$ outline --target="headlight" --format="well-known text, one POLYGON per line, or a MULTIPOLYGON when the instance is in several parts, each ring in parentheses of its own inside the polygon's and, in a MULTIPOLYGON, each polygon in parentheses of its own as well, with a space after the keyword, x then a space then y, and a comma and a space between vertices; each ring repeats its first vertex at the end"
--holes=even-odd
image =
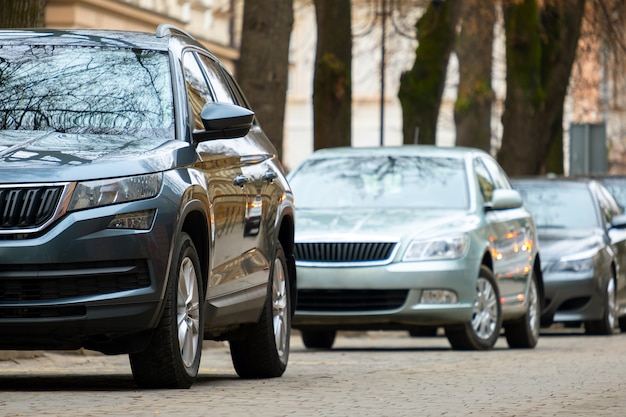
POLYGON ((468 246, 468 236, 464 234, 449 237, 429 240, 415 240, 411 242, 404 255, 403 261, 412 261, 435 260, 452 259, 459 258, 465 254, 468 246))
POLYGON ((592 271, 594 268, 594 258, 585 258, 583 259, 577 259, 561 260, 554 264, 550 269, 551 271, 574 272, 592 271))
POLYGON ((137 176, 82 182, 78 183, 73 193, 69 204, 68 211, 98 207, 115 204, 150 198, 156 196, 161 189, 162 181, 162 173, 155 173, 137 176))

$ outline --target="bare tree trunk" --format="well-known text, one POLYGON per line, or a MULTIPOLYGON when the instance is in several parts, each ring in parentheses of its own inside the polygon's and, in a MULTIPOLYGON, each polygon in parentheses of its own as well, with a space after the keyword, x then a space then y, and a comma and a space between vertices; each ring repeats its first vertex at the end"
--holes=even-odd
POLYGON ((416 138, 422 144, 434 144, 436 137, 436 126, 445 83, 446 73, 449 57, 453 47, 456 35, 456 28, 461 7, 461 1, 446 1, 442 3, 431 3, 424 14, 417 23, 417 36, 419 43, 414 64, 411 70, 402 73, 398 95, 402 107, 403 123, 403 143, 408 144, 414 143, 416 138))
POLYGON ((489 152, 491 147, 491 112, 494 95, 491 82, 492 74, 493 33, 495 21, 495 3, 491 0, 464 0, 461 21, 461 31, 456 43, 456 51, 459 62, 460 77, 457 96, 454 111, 454 116, 456 127, 456 145, 474 147, 489 152))
POLYGON ((509 175, 534 175, 549 171, 562 173, 562 135, 563 104, 578 43, 585 0, 565 0, 561 2, 544 2, 541 10, 535 0, 506 0, 504 5, 507 63, 507 94, 503 119, 503 138, 498 160, 509 175))
POLYGON ((45 24, 45 8, 46 0, 0 0, 0 28, 26 28, 43 27, 45 24))
POLYGON ((244 5, 244 10, 240 56, 236 66, 237 79, 251 104, 265 132, 276 149, 280 158, 282 158, 284 121, 288 80, 288 62, 290 37, 294 20, 293 0, 245 0, 244 5))
POLYGON ((313 101, 314 123, 314 150, 342 146, 349 146, 351 142, 351 106, 352 102, 351 79, 352 46, 351 25, 351 7, 350 0, 314 0, 315 5, 317 24, 317 46, 316 50, 313 101))

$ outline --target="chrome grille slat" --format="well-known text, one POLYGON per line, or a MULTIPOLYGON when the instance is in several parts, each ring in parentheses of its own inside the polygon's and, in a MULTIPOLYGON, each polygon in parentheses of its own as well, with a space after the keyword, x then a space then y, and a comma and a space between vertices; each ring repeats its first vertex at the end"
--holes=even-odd
POLYGON ((300 261, 313 262, 367 262, 384 261, 390 259, 397 243, 389 242, 317 242, 315 243, 296 243, 296 259, 300 261))
POLYGON ((13 188, 8 188, 0 189, 0 230, 17 230, 37 228, 53 217, 60 200, 64 186, 58 185, 49 186, 41 185, 38 186, 24 186, 13 188))

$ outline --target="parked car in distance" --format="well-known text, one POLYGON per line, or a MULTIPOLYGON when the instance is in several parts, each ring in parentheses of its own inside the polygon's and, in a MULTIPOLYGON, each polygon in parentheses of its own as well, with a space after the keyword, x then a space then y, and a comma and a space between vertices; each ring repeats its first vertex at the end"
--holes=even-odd
POLYGON ((513 179, 513 185, 522 195, 526 206, 533 214, 537 228, 545 289, 545 306, 541 320, 544 327, 556 322, 576 326, 583 325, 587 334, 613 334, 617 322, 621 331, 626 329, 626 217, 608 190, 594 179, 544 178, 513 179))
POLYGON ((610 175, 594 175, 593 178, 597 180, 603 184, 611 193, 616 201, 620 206, 623 210, 626 209, 626 176, 622 175, 610 175))
POLYGON ((311 348, 331 348, 338 330, 418 330, 442 327, 453 349, 487 350, 493 347, 504 328, 509 347, 533 348, 538 341, 543 285, 532 216, 522 205, 521 195, 512 189, 504 172, 489 155, 479 150, 416 145, 398 147, 325 149, 313 153, 288 175, 297 202, 296 259, 298 278, 298 303, 292 325, 301 331, 304 346, 311 348))
POLYGON ((154 33, 84 30, 0 30, 0 239, 0 349, 90 349, 110 354, 129 354, 133 377, 140 387, 188 388, 197 379, 203 340, 228 340, 235 370, 242 378, 280 377, 288 366, 290 325, 295 303, 294 212, 292 193, 274 150, 233 78, 215 56, 182 30, 163 24, 154 33))

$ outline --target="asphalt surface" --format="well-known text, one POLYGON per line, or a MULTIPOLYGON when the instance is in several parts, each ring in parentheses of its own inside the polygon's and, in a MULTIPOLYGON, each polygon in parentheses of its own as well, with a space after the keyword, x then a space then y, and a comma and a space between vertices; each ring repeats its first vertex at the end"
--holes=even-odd
POLYGON ((190 390, 140 390, 134 385, 127 356, 106 356, 92 352, 47 352, 35 358, 18 358, 0 362, 0 416, 255 416, 620 416, 626 416, 626 334, 590 337, 568 329, 542 334, 536 350, 511 350, 501 337, 494 350, 487 352, 459 352, 450 350, 446 337, 412 338, 401 332, 346 333, 339 337, 332 351, 312 351, 304 348, 297 334, 293 336, 289 366, 283 378, 264 380, 241 380, 233 371, 227 343, 206 343, 199 379, 190 390))

